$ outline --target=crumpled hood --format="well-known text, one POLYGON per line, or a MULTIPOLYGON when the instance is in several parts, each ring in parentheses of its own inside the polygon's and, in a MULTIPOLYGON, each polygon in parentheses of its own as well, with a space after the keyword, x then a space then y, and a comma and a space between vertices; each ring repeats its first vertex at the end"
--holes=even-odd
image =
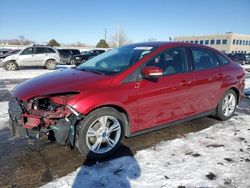
POLYGON ((23 101, 26 101, 34 97, 43 96, 51 94, 63 93, 68 92, 81 92, 84 88, 84 90, 90 87, 96 86, 106 79, 102 79, 108 76, 93 73, 89 72, 86 72, 74 69, 66 69, 64 70, 60 70, 50 73, 39 76, 24 82, 20 84, 15 88, 14 92, 14 96, 23 101))

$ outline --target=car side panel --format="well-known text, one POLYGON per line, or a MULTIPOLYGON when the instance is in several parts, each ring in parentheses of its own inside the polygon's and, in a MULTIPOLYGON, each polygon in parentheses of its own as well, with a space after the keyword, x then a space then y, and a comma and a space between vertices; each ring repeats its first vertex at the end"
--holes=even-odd
POLYGON ((192 89, 193 87, 193 72, 188 72, 186 73, 181 73, 162 77, 155 81, 151 81, 144 79, 140 82, 140 87, 138 91, 138 118, 139 126, 140 130, 151 128, 157 126, 190 116, 196 113, 195 107, 193 101, 195 100, 192 89))

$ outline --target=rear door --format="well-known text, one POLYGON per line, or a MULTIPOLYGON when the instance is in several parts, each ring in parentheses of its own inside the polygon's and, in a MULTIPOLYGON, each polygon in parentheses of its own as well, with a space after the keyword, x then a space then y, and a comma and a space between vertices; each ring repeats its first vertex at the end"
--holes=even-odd
POLYGON ((187 117, 195 113, 192 102, 193 100, 193 73, 189 72, 188 63, 186 52, 184 47, 177 47, 179 48, 168 49, 151 60, 152 61, 147 62, 145 66, 156 66, 162 69, 164 73, 164 76, 157 79, 143 79, 138 82, 138 115, 139 129, 141 130, 154 127, 180 119, 187 117))
POLYGON ((47 51, 45 47, 35 47, 35 52, 33 58, 33 60, 36 66, 43 66, 45 65, 45 61, 46 61, 48 55, 47 51))
POLYGON ((192 65, 194 76, 193 90, 193 94, 195 98, 194 103, 197 113, 204 112, 214 109, 216 107, 218 100, 218 96, 220 96, 221 85, 223 84, 223 77, 224 77, 223 73, 220 69, 219 64, 219 62, 214 52, 213 51, 206 48, 192 47, 190 48, 190 52, 192 59, 192 65))

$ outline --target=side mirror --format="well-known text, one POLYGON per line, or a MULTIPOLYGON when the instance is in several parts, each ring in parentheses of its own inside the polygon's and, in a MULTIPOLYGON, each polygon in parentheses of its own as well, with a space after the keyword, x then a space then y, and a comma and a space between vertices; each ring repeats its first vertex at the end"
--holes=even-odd
POLYGON ((158 78, 162 76, 163 74, 163 70, 161 68, 153 66, 147 66, 149 67, 144 67, 142 71, 144 77, 147 78, 158 78))

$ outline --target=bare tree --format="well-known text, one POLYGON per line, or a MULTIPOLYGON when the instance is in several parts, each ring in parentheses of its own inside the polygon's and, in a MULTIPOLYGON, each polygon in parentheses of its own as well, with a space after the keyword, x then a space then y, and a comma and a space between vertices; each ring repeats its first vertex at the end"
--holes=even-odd
POLYGON ((88 46, 84 43, 77 41, 77 42, 69 44, 67 45, 74 47, 84 47, 88 46))
POLYGON ((0 40, 1 44, 2 43, 13 45, 29 45, 33 43, 34 42, 30 40, 25 38, 23 35, 19 35, 17 39, 13 38, 15 39, 0 40))
POLYGON ((27 45, 32 43, 33 42, 28 39, 26 39, 24 35, 19 35, 17 40, 17 44, 18 43, 22 45, 27 45))
POLYGON ((110 36, 109 45, 111 47, 116 48, 114 47, 119 47, 123 45, 125 45, 131 43, 132 43, 132 41, 128 39, 127 35, 125 33, 122 28, 121 26, 114 34, 110 36))

